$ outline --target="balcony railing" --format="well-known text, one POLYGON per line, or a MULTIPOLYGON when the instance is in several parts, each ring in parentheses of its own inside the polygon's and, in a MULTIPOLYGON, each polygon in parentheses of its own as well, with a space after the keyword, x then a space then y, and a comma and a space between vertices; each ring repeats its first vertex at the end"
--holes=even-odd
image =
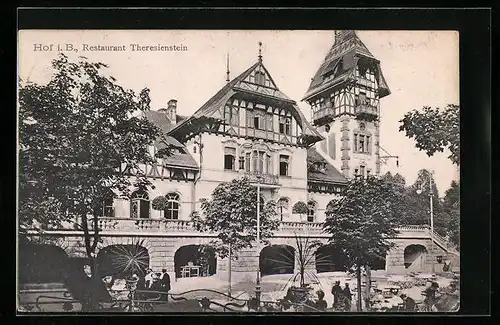
POLYGON ((358 118, 374 120, 373 119, 379 118, 378 117, 377 107, 367 104, 360 104, 355 107, 355 113, 358 118))
POLYGON ((247 177, 251 183, 258 183, 266 185, 279 185, 279 177, 276 175, 257 172, 246 172, 244 177, 247 177))
MULTIPOLYGON (((150 219, 122 218, 109 218, 101 217, 98 221, 98 230, 105 232, 111 231, 130 232, 136 231, 153 232, 196 232, 191 221, 187 220, 150 219)), ((315 222, 282 221, 276 233, 295 233, 311 233, 318 234, 322 232, 323 223, 316 222, 315 222)), ((93 229, 91 220, 88 225, 93 229)))

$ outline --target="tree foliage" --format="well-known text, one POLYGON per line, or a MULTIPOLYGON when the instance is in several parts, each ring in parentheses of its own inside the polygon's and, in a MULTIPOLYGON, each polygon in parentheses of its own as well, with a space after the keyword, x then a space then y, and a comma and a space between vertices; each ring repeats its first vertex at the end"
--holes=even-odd
MULTIPOLYGON (((81 221, 80 229, 84 232, 85 247, 89 257, 93 257, 99 241, 97 225, 98 211, 102 210, 103 200, 107 197, 128 196, 133 188, 145 189, 152 184, 140 170, 139 164, 153 162, 155 158, 149 154, 148 145, 161 138, 160 130, 139 114, 149 109, 149 89, 143 89, 138 96, 131 90, 125 89, 103 71, 108 66, 102 63, 93 63, 82 57, 76 62, 71 62, 63 53, 51 62, 54 72, 48 84, 21 83, 19 89, 19 222, 24 229, 32 228, 37 224, 42 229, 59 226, 65 221, 74 221, 78 217, 81 221), (129 164, 137 174, 133 177, 119 171, 121 164, 129 164), (92 216, 91 220, 92 226, 88 224, 88 216, 92 216), (92 228, 97 230, 91 234, 92 228)), ((158 155, 168 154, 168 145, 158 155)))
POLYGON ((168 199, 164 196, 156 196, 152 201, 152 208, 156 210, 160 210, 160 211, 165 209, 168 201, 166 200, 168 199))
POLYGON ((432 156, 437 152, 442 152, 447 148, 451 153, 448 158, 456 165, 460 165, 460 108, 458 105, 448 104, 444 110, 438 108, 424 107, 422 112, 417 110, 409 111, 400 121, 400 131, 405 133, 407 137, 416 141, 416 147, 420 150, 425 151, 428 156, 432 156))
MULTIPOLYGON (((213 192, 210 199, 201 201, 201 213, 193 213, 192 220, 195 228, 200 231, 209 231, 217 234, 218 241, 212 243, 221 258, 225 258, 229 253, 228 248, 230 244, 232 252, 237 252, 245 248, 251 248, 255 242, 256 238, 257 224, 257 189, 249 183, 247 178, 233 180, 229 182, 220 183, 213 192)), ((260 216, 260 235, 261 243, 268 244, 268 239, 273 235, 273 231, 278 228, 279 222, 277 219, 276 203, 273 201, 269 201, 261 207, 260 216)))
MULTIPOLYGON (((361 294, 361 270, 378 262, 386 257, 387 253, 395 244, 389 240, 398 236, 399 216, 402 205, 402 201, 398 186, 378 178, 370 176, 366 178, 356 177, 349 182, 341 198, 335 199, 329 206, 326 212, 326 220, 323 227, 325 231, 331 235, 329 242, 332 248, 339 251, 347 268, 356 270, 357 289, 361 294)), ((361 295, 358 295, 357 311, 361 311, 361 295)))
POLYGON ((292 208, 292 213, 297 214, 307 214, 308 212, 308 207, 306 203, 302 201, 299 201, 295 203, 292 208))
POLYGON ((397 236, 398 232, 396 228, 399 226, 399 216, 401 205, 401 199, 394 185, 372 177, 365 178, 355 178, 349 182, 341 198, 335 199, 326 212, 326 220, 324 226, 324 230, 331 235, 330 243, 345 254, 350 265, 345 265, 349 267, 370 265, 385 257, 392 244, 389 239, 397 236))

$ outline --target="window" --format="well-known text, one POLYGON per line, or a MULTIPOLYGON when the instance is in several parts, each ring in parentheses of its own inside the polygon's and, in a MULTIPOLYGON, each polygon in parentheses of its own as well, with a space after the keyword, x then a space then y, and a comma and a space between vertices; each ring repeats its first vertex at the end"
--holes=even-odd
POLYGON ((167 203, 164 211, 164 215, 166 219, 170 219, 175 220, 179 218, 180 197, 177 193, 170 193, 166 195, 167 203))
POLYGON ((254 128, 256 129, 260 129, 260 118, 261 120, 260 116, 254 116, 254 128))
POLYGON ((249 152, 245 153, 245 170, 246 172, 250 172, 250 166, 251 154, 252 153, 249 152))
POLYGON ((262 173, 266 172, 264 170, 265 163, 264 162, 265 152, 261 151, 259 151, 258 154, 258 171, 262 173))
POLYGON ((366 172, 366 176, 369 177, 370 175, 370 170, 367 170, 366 172))
POLYGON ((315 221, 316 211, 316 202, 313 201, 309 201, 307 205, 308 205, 308 211, 307 218, 307 222, 313 222, 315 221))
POLYGON ((132 194, 131 199, 131 218, 149 218, 150 214, 150 203, 148 194, 144 191, 137 191, 132 194))
POLYGON ((283 221, 283 219, 288 217, 289 215, 289 199, 287 198, 280 198, 277 203, 278 213, 280 217, 280 220, 283 221))
POLYGON ((231 106, 227 105, 226 107, 225 105, 224 115, 224 119, 226 124, 235 126, 239 125, 239 108, 234 106, 231 106))
POLYGON ((283 134, 290 135, 291 127, 291 121, 290 117, 282 117, 284 116, 280 117, 279 126, 279 133, 283 134))
POLYGON ((225 147, 224 162, 224 169, 227 170, 235 170, 235 164, 236 150, 235 148, 225 147))
POLYGON ((289 176, 289 156, 287 155, 280 155, 279 175, 282 176, 289 176))
POLYGON ((365 166, 360 166, 360 176, 363 177, 365 176, 365 166))
POLYGON ((244 170, 245 168, 245 156, 241 155, 239 158, 239 170, 244 170))
POLYGON ((271 174, 273 174, 272 169, 272 165, 271 156, 268 154, 266 154, 266 173, 271 174))
POLYGON ((273 116, 272 114, 268 114, 266 115, 267 121, 267 130, 269 131, 273 131, 273 116))
POLYGON ((354 133, 354 152, 359 153, 366 153, 370 154, 371 152, 371 137, 368 135, 354 133))
POLYGON ((359 97, 359 105, 363 105, 366 104, 366 93, 362 92, 360 92, 359 97))
POLYGON ((110 218, 115 216, 114 213, 113 200, 113 196, 109 195, 102 202, 101 206, 95 210, 95 214, 100 217, 105 217, 110 218))
POLYGON ((354 169, 354 175, 358 175, 358 169, 354 169))
POLYGON ((262 85, 265 85, 265 73, 262 71, 256 71, 255 74, 255 83, 262 85))

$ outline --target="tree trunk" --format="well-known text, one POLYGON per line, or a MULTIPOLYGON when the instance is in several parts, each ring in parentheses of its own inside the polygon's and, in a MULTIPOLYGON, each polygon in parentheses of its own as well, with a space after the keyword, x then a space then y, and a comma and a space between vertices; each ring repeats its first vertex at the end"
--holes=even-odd
POLYGON ((356 270, 357 280, 357 310, 358 312, 362 311, 362 306, 361 287, 361 269, 360 265, 358 265, 356 270))
POLYGON ((228 270, 228 295, 231 296, 232 292, 231 294, 232 276, 232 248, 230 243, 229 245, 229 253, 228 270))
POLYGON ((365 307, 368 311, 368 309, 370 305, 370 299, 371 281, 371 271, 369 266, 365 266, 366 275, 366 279, 365 298, 365 307))

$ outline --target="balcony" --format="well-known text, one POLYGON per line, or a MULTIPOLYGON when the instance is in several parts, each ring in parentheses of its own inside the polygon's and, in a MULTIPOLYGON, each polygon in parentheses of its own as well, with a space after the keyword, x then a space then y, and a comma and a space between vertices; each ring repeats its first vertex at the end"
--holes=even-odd
POLYGON ((258 183, 261 185, 279 186, 279 177, 276 175, 257 172, 247 172, 244 174, 246 178, 248 178, 251 183, 258 183))
MULTIPOLYGON (((191 221, 187 220, 148 219, 118 218, 111 218, 101 217, 98 221, 98 230, 104 233, 109 232, 115 232, 132 233, 136 232, 159 233, 197 233, 193 226, 191 221)), ((275 231, 275 235, 282 235, 293 236, 295 233, 300 234, 321 234, 322 232, 323 223, 318 222, 281 221, 279 228, 275 231)), ((88 225, 93 225, 90 221, 88 225)))
POLYGON ((360 104, 355 107, 355 113, 357 118, 360 119, 371 121, 378 119, 378 116, 377 107, 371 105, 365 104, 360 104))
POLYGON ((313 124, 317 126, 327 124, 334 120, 334 117, 335 113, 334 109, 331 105, 326 105, 318 110, 313 112, 313 124))

